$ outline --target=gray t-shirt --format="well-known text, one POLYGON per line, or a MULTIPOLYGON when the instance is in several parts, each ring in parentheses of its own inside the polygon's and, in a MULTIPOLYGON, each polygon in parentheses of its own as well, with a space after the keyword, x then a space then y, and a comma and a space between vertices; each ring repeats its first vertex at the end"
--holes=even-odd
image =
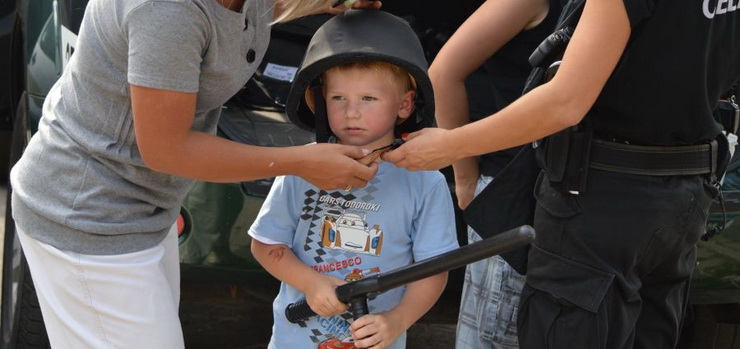
POLYGON ((13 215, 17 223, 32 237, 61 249, 88 254, 116 254, 136 251, 153 246, 161 241, 178 214, 182 200, 193 184, 191 180, 154 171, 146 167, 136 145, 128 84, 197 94, 196 115, 191 129, 214 133, 222 105, 242 87, 257 68, 269 41, 269 26, 273 13, 273 3, 266 0, 247 0, 241 12, 230 11, 213 0, 90 0, 80 28, 76 51, 62 75, 50 92, 43 106, 43 117, 23 156, 11 173, 13 192, 13 215))

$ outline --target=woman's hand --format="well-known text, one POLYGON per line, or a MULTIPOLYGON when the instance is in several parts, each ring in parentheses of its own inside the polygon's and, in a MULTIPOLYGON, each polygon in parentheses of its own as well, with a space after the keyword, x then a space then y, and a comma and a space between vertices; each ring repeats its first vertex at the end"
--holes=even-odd
POLYGON ((453 133, 449 130, 438 128, 425 128, 423 130, 409 134, 405 143, 398 148, 383 155, 382 160, 394 163, 396 166, 405 168, 412 171, 423 170, 437 170, 450 165, 458 159, 463 157, 458 151, 454 145, 453 133))
POLYGON ((321 4, 325 2, 323 1, 316 0, 316 6, 312 6, 308 12, 294 13, 284 16, 284 10, 285 2, 290 2, 290 0, 274 0, 276 3, 275 9, 273 15, 274 20, 278 22, 284 22, 293 20, 305 16, 321 14, 339 14, 350 8, 358 9, 362 8, 369 9, 379 9, 382 5, 381 1, 377 0, 351 0, 347 1, 343 0, 335 0, 323 6, 321 4))
POLYGON ((336 14, 344 11, 351 8, 356 9, 379 9, 382 5, 381 1, 377 0, 337 0, 334 5, 329 8, 327 12, 336 14))
POLYGON ((351 187, 364 187, 376 174, 378 167, 377 163, 366 165, 361 164, 357 160, 367 155, 367 151, 357 147, 334 144, 321 143, 298 147, 300 151, 304 152, 303 156, 305 166, 300 166, 295 174, 323 190, 342 189, 346 190, 351 187))
POLYGON ((379 9, 382 5, 381 1, 377 0, 350 0, 346 1, 342 0, 338 0, 334 5, 326 7, 321 13, 339 14, 345 11, 350 8, 357 9, 363 8, 366 9, 379 9), (349 4, 349 7, 346 6, 349 4))
POLYGON ((344 312, 349 308, 336 297, 336 287, 346 283, 338 278, 328 275, 323 274, 312 283, 304 291, 306 300, 312 310, 317 314, 324 317, 333 316, 344 312))

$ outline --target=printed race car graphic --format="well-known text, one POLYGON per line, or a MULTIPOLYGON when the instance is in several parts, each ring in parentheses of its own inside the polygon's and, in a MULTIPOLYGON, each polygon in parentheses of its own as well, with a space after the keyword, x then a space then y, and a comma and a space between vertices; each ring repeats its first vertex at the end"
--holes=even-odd
POLYGON ((378 256, 381 252, 383 240, 383 233, 378 224, 373 225, 371 229, 366 222, 366 214, 362 212, 349 211, 343 212, 336 210, 328 210, 324 215, 324 219, 322 223, 321 234, 322 246, 329 248, 340 249, 349 251, 374 255, 378 256))
POLYGON ((367 269, 360 269, 356 268, 345 276, 344 280, 349 282, 359 280, 372 275, 379 274, 380 272, 380 267, 374 267, 367 269))
POLYGON ((357 349, 353 342, 344 342, 338 339, 333 338, 325 341, 319 344, 318 349, 357 349))

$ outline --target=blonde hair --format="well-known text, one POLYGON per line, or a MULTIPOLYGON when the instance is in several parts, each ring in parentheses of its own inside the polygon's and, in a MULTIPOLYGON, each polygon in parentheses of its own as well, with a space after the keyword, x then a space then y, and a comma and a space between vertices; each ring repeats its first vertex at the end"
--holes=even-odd
MULTIPOLYGON (((326 72, 333 71, 364 70, 379 75, 383 73, 389 73, 403 93, 411 90, 416 91, 417 87, 415 80, 406 70, 396 65, 382 61, 352 61, 327 69, 322 75, 322 79, 326 80, 326 72)), ((315 112, 314 108, 313 91, 308 87, 304 93, 304 100, 311 111, 315 112)))
POLYGON ((333 71, 343 71, 354 70, 369 71, 377 75, 387 73, 391 75, 399 87, 405 92, 412 90, 416 90, 416 83, 412 76, 404 69, 396 65, 382 61, 351 61, 328 69, 322 76, 325 80, 326 72, 333 71))
POLYGON ((336 1, 332 0, 276 0, 276 6, 282 7, 282 12, 279 17, 275 19, 273 23, 280 23, 285 22, 312 14, 319 13, 333 5, 336 1))

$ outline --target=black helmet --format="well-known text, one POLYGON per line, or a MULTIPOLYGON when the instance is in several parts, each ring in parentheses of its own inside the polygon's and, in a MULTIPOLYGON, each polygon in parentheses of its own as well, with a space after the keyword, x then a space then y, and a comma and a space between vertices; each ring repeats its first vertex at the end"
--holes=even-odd
POLYGON ((291 88, 286 105, 286 113, 293 123, 306 130, 315 130, 318 142, 326 142, 331 133, 329 128, 322 94, 314 93, 316 117, 307 104, 304 97, 308 88, 321 88, 321 75, 330 68, 356 61, 382 61, 399 66, 412 76, 416 85, 416 104, 414 114, 396 127, 395 132, 397 137, 402 133, 415 131, 433 125, 434 115, 434 103, 432 86, 427 74, 428 65, 420 42, 416 34, 405 20, 384 11, 368 9, 356 9, 346 11, 332 18, 319 28, 310 41, 308 48, 291 88))

